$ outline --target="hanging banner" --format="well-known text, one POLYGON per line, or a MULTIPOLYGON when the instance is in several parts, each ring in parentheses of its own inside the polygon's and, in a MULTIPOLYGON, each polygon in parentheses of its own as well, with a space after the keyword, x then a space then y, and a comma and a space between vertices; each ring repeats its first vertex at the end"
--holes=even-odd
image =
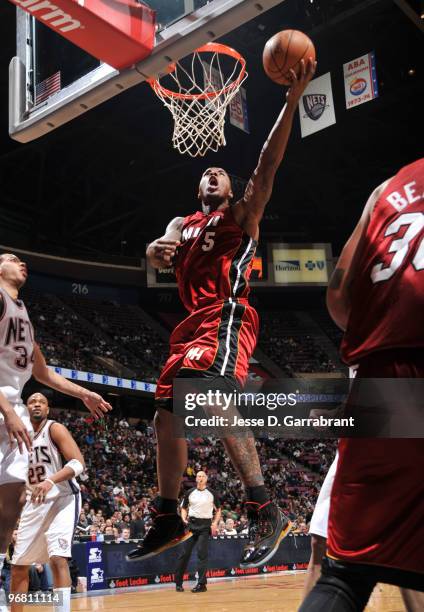
POLYGON ((229 106, 229 113, 230 123, 236 127, 249 134, 249 129, 247 109, 247 105, 246 90, 241 86, 240 89, 234 97, 229 106))
MULTIPOLYGON (((247 110, 247 104, 246 91, 242 86, 229 104, 229 115, 230 123, 247 133, 249 133, 249 128, 247 110)), ((224 85, 220 72, 215 68, 206 62, 202 61, 204 72, 204 85, 205 91, 214 91, 222 89, 224 85)), ((215 100, 211 99, 210 101, 206 100, 204 104, 215 104, 215 100)))
POLYGON ((299 102, 299 108, 301 131, 302 138, 321 130, 336 123, 334 105, 331 82, 331 74, 329 72, 311 81, 306 88, 299 102))
POLYGON ((343 65, 346 103, 346 108, 348 109, 372 100, 378 96, 378 87, 374 52, 370 52, 343 65))

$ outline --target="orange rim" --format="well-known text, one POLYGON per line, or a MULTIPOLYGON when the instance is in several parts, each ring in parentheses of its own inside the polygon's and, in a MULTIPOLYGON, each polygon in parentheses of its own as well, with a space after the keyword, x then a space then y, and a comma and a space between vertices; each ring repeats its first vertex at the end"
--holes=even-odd
MULTIPOLYGON (((200 53, 218 53, 230 56, 239 62, 241 67, 240 72, 236 80, 231 83, 227 86, 217 91, 206 92, 199 94, 185 94, 173 91, 163 87, 157 79, 147 79, 147 81, 157 94, 158 91, 163 95, 168 97, 187 100, 200 99, 198 100, 215 98, 236 88, 238 88, 246 72, 246 62, 242 55, 232 48, 223 44, 211 42, 198 48, 193 52, 200 53)), ((174 71, 176 67, 176 63, 171 63, 169 73, 174 71)))

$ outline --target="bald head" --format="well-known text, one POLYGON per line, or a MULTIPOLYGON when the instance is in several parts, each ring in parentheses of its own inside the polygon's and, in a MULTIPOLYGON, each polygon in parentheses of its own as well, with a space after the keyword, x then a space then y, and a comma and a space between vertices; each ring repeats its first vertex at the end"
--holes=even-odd
POLYGON ((203 471, 199 471, 196 475, 196 479, 197 487, 198 489, 202 489, 206 488, 206 486, 208 478, 205 472, 203 471))

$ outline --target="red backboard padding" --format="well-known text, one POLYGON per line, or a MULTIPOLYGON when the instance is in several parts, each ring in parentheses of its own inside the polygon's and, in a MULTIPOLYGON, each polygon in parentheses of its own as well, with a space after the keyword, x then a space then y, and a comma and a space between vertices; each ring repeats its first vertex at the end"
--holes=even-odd
POLYGON ((155 27, 155 11, 146 6, 132 0, 9 0, 27 12, 65 38, 95 57, 119 70, 126 68, 150 55, 154 47, 155 27))

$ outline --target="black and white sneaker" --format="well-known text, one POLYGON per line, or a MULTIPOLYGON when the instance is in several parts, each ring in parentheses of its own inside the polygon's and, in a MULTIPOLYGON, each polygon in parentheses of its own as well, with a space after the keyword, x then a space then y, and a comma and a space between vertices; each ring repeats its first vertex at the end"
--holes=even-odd
POLYGON ((292 524, 288 517, 284 514, 274 502, 269 501, 262 505, 252 502, 246 502, 249 524, 249 543, 244 547, 240 563, 240 568, 246 568, 257 567, 269 561, 277 551, 281 542, 288 534, 292 528, 292 524))
POLYGON ((127 561, 137 561, 146 559, 162 552, 177 545, 191 537, 192 533, 187 530, 186 526, 179 515, 175 513, 167 514, 158 512, 153 506, 151 509, 153 523, 142 543, 136 548, 130 551, 126 556, 127 561))

